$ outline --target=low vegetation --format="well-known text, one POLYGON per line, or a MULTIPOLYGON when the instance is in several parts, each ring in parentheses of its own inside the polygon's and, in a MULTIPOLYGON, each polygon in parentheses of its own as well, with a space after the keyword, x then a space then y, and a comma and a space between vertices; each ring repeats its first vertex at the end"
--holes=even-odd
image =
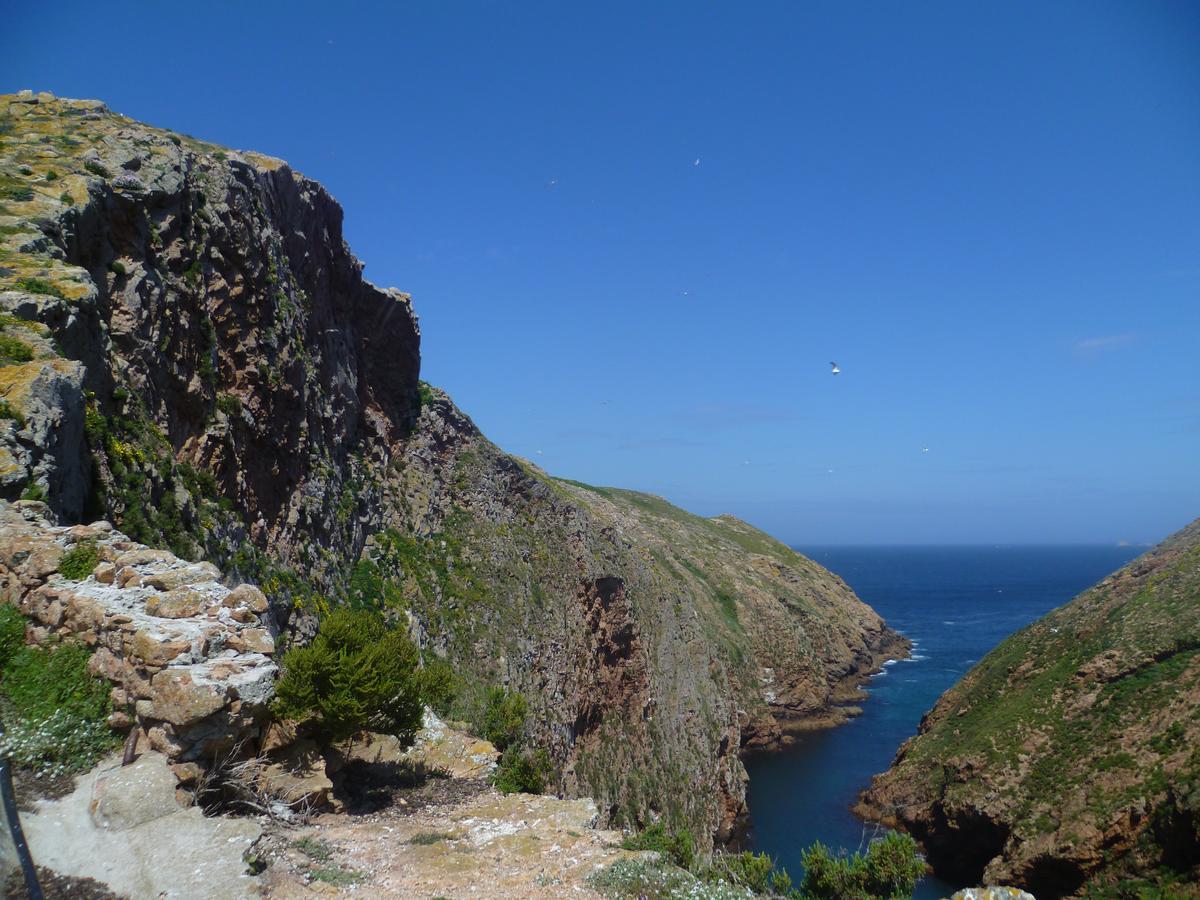
POLYGON ((99 561, 99 556, 96 544, 91 541, 78 544, 65 554, 59 564, 59 572, 63 577, 75 581, 85 580, 92 573, 99 561))
POLYGON ((872 843, 865 854, 835 854, 817 842, 804 853, 805 879, 796 887, 787 871, 776 867, 766 853, 716 853, 707 864, 696 858, 690 833, 669 831, 659 822, 623 840, 622 848, 633 850, 654 850, 660 855, 658 860, 624 860, 593 875, 588 883, 608 897, 683 898, 709 899, 770 897, 794 900, 888 900, 910 896, 926 868, 911 837, 893 832, 872 843))
POLYGON ((90 653, 84 646, 68 642, 45 648, 24 644, 25 620, 19 611, 7 604, 0 604, 0 715, 8 731, 0 739, 0 754, 6 755, 17 766, 30 770, 39 778, 56 778, 88 769, 115 746, 116 740, 106 721, 110 711, 108 682, 88 674, 87 664, 90 653))

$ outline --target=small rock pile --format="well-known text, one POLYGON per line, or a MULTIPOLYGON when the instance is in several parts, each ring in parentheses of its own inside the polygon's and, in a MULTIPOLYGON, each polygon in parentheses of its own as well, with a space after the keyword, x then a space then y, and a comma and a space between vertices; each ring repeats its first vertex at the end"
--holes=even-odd
POLYGON ((35 501, 0 502, 0 599, 19 607, 31 620, 26 637, 39 644, 70 635, 92 648, 91 670, 113 682, 111 726, 118 730, 140 729, 138 742, 164 754, 183 785, 194 781, 202 772, 200 763, 261 735, 278 670, 272 659, 275 647, 267 601, 260 589, 246 584, 231 589, 220 582, 221 572, 209 562, 192 563, 133 541, 106 522, 65 527, 52 524, 47 506, 35 501), (58 571, 68 553, 79 547, 94 549, 96 562, 90 573, 75 581, 58 571))

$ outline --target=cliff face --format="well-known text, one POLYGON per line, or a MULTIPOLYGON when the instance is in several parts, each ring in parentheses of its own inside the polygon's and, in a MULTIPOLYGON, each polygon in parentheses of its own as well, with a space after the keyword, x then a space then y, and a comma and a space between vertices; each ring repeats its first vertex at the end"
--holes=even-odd
POLYGON ((903 648, 901 640, 837 578, 740 521, 692 517, 655 497, 562 482, 496 449, 442 393, 419 383, 419 331, 407 296, 369 285, 341 238, 341 211, 322 188, 273 159, 221 148, 134 122, 95 103, 39 95, 0 97, 0 456, 0 496, 45 499, 66 521, 107 517, 137 542, 168 545, 180 556, 211 559, 236 578, 258 581, 292 636, 304 636, 321 610, 355 593, 383 599, 390 615, 407 623, 428 658, 444 656, 474 684, 506 684, 529 697, 531 733, 562 768, 562 790, 593 795, 612 821, 639 824, 661 814, 706 838, 728 834, 744 811, 744 771, 736 755, 744 742, 771 743, 788 723, 828 717, 875 665, 903 648))
POLYGON ((943 696, 923 720, 918 735, 902 746, 891 769, 877 778, 861 800, 859 812, 909 830, 924 843, 934 868, 948 877, 974 882, 1019 884, 1040 897, 1064 896, 1132 879, 1196 881, 1200 859, 1200 524, 1199 520, 1078 597, 1006 640, 943 696))

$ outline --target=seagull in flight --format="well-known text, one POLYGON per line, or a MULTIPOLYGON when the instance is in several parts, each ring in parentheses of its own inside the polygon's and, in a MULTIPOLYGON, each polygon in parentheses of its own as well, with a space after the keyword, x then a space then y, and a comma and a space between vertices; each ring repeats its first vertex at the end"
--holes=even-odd
POLYGON ((836 376, 836 375, 840 374, 840 369, 836 362, 830 362, 831 370, 831 374, 836 376))
POLYGON ((928 453, 930 448, 928 447, 923 447, 921 452, 924 453, 928 453))
POLYGON ((696 158, 693 163, 693 167, 698 167, 700 164, 700 159, 696 158))

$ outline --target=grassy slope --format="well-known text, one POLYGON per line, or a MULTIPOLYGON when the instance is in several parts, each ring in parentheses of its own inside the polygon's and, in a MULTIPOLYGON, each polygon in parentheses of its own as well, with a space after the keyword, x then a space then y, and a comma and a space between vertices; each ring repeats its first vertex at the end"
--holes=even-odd
MULTIPOLYGON (((1200 525, 1198 521, 1080 596, 1005 640, 938 701, 917 737, 903 747, 892 769, 879 778, 866 798, 877 814, 902 806, 919 807, 934 802, 943 810, 980 809, 1012 831, 995 871, 1037 878, 1050 864, 1044 859, 1064 859, 1095 888, 1137 873, 1170 878, 1170 873, 1152 873, 1161 862, 1188 869, 1196 860, 1165 846, 1161 825, 1176 817, 1177 805, 1200 812, 1200 556, 1200 525)), ((1181 821, 1171 828, 1180 833, 1190 827, 1181 821)))

